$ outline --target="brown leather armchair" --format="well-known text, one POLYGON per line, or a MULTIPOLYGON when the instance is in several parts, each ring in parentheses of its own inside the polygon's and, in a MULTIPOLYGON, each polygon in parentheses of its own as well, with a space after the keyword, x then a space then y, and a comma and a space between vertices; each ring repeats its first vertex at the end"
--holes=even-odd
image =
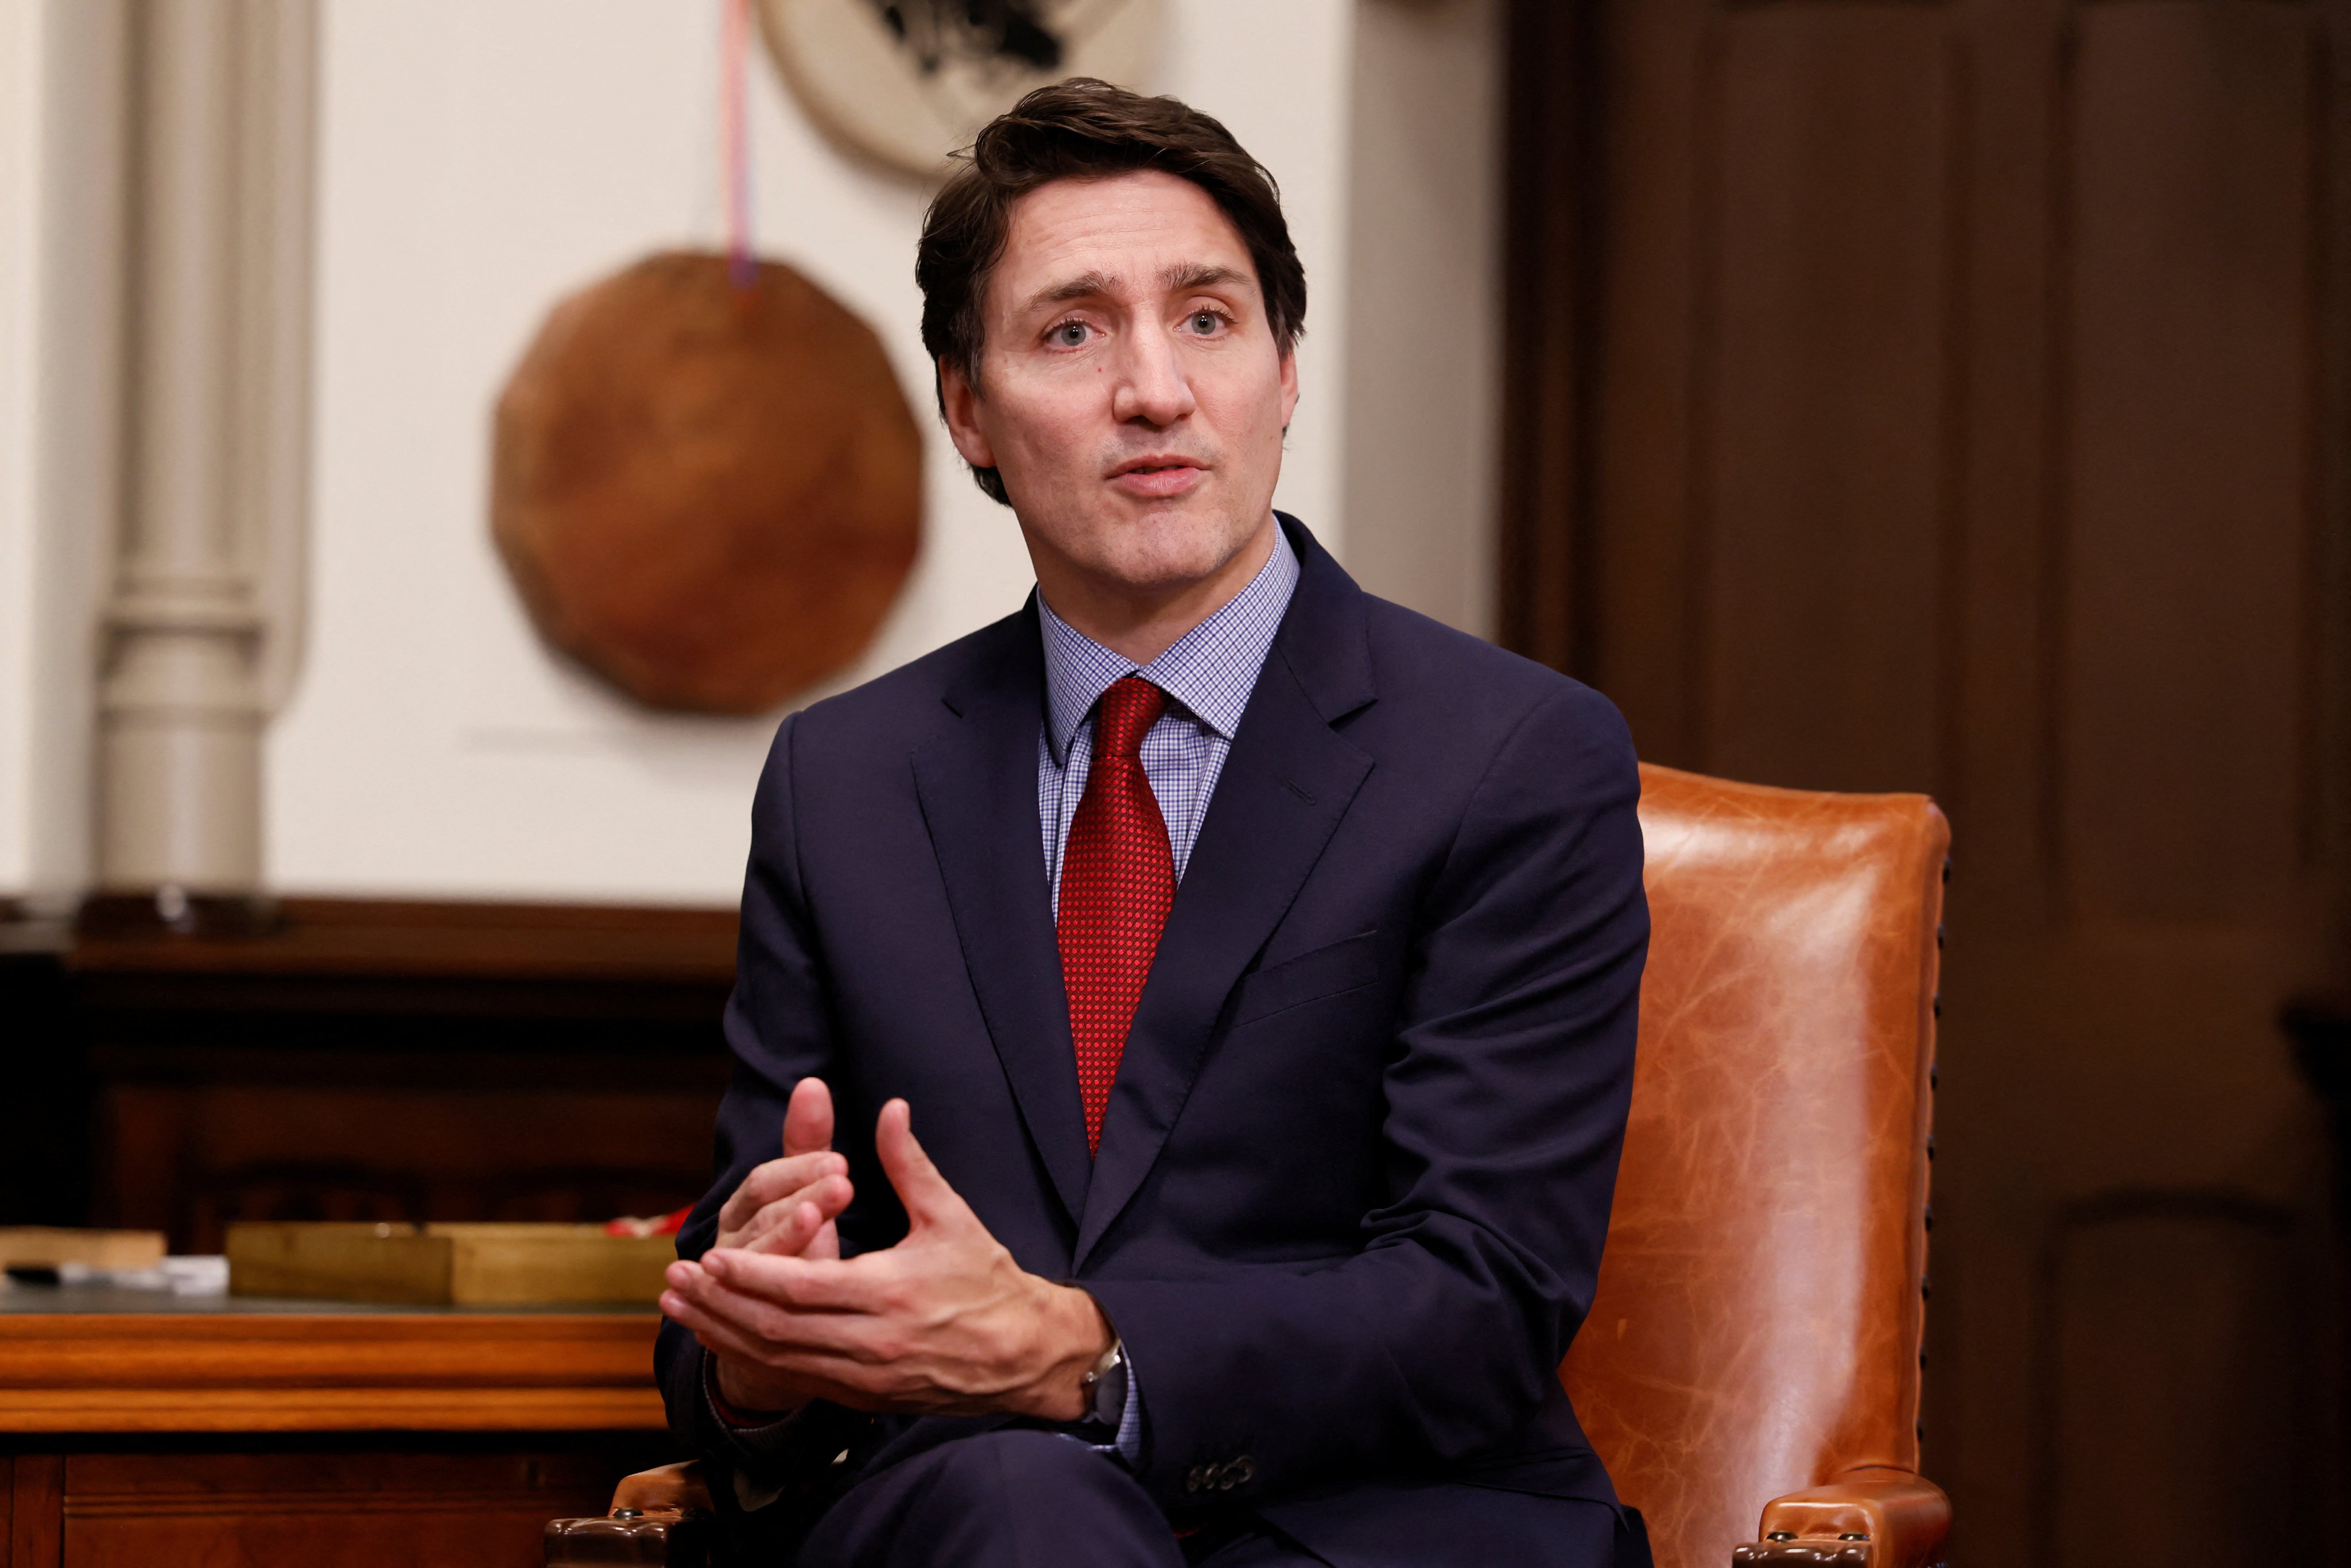
MULTIPOLYGON (((1623 1497, 1646 1517, 1657 1568, 1835 1564, 1839 1568, 1938 1568, 1949 1525, 1949 1500, 1917 1472, 1934 1023, 1947 823, 1924 796, 1800 793, 1645 767, 1641 814, 1654 934, 1645 986, 1635 1092, 1598 1294, 1561 1374, 1623 1497)), ((695 1547, 668 1524, 708 1500, 691 1467, 670 1467, 623 1482, 611 1521, 558 1521, 549 1529, 549 1563, 684 1563, 695 1547)))
POLYGON ((1941 1563, 1950 1509, 1942 1492, 1917 1474, 1927 1197, 1941 891, 1949 830, 1924 796, 1825 794, 1773 789, 1645 767, 1641 810, 1653 924, 1633 1106, 1597 1296, 1561 1374, 1624 1499, 1645 1512, 1658 1568, 1719 1568, 1728 1554, 1740 1562, 1928 1568, 1941 1563))

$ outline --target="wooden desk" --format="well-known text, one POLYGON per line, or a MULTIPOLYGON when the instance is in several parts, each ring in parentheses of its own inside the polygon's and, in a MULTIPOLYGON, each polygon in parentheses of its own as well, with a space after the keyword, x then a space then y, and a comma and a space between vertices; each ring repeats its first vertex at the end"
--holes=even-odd
POLYGON ((496 1312, 191 1301, 136 1293, 16 1289, 0 1291, 0 1559, 5 1568, 152 1568, 185 1563, 214 1568, 368 1568, 373 1564, 534 1568, 547 1519, 602 1511, 620 1475, 673 1458, 650 1365, 657 1318, 643 1312, 496 1312))

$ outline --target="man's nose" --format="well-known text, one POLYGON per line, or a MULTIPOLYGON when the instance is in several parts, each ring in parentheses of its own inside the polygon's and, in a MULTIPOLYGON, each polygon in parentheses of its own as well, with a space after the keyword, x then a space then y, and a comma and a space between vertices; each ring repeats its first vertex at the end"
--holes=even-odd
POLYGON ((1169 425, 1191 413, 1197 405, 1176 343, 1165 330, 1148 329, 1127 335, 1114 393, 1113 415, 1122 423, 1139 422, 1161 428, 1169 425))

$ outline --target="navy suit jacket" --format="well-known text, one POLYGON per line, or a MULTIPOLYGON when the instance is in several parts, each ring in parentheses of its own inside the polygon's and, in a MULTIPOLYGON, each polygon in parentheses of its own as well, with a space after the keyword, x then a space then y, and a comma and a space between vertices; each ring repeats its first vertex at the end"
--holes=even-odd
MULTIPOLYGON (((1024 1269, 1092 1291, 1129 1349, 1146 1415, 1141 1479, 1176 1521, 1241 1503, 1332 1558, 1405 1510, 1418 1527, 1474 1517, 1497 1492, 1614 1502, 1555 1374, 1593 1296, 1632 1083, 1638 988, 1647 940, 1635 756, 1609 703, 1569 679, 1362 591, 1300 524, 1284 517, 1303 570, 1229 753, 1139 1002, 1094 1159, 1089 1159, 1037 818, 1043 665, 1034 606, 782 724, 757 792, 737 986, 725 1023, 737 1062, 718 1122, 716 1183, 680 1238, 689 1258, 711 1244, 718 1206, 756 1163, 778 1156, 786 1096, 803 1074, 831 1084, 858 1197, 840 1223, 845 1251, 890 1246, 905 1224, 871 1150, 878 1106, 904 1095, 926 1152, 1024 1269)), ((672 1323, 658 1353, 674 1427, 703 1451, 789 1485, 820 1468, 835 1489, 900 1455, 996 1422, 846 1416, 801 1448, 755 1454, 715 1426, 701 1392, 701 1350, 672 1323)))

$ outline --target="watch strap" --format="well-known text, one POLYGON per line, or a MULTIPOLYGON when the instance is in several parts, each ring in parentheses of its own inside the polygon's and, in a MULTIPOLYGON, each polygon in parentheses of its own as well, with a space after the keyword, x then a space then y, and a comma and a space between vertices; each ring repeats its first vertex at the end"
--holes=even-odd
POLYGON ((1081 1391, 1088 1400, 1089 1408, 1086 1419, 1116 1430, 1121 1422, 1128 1395, 1128 1383, 1122 1341, 1114 1336, 1111 1344, 1081 1378, 1081 1391))

